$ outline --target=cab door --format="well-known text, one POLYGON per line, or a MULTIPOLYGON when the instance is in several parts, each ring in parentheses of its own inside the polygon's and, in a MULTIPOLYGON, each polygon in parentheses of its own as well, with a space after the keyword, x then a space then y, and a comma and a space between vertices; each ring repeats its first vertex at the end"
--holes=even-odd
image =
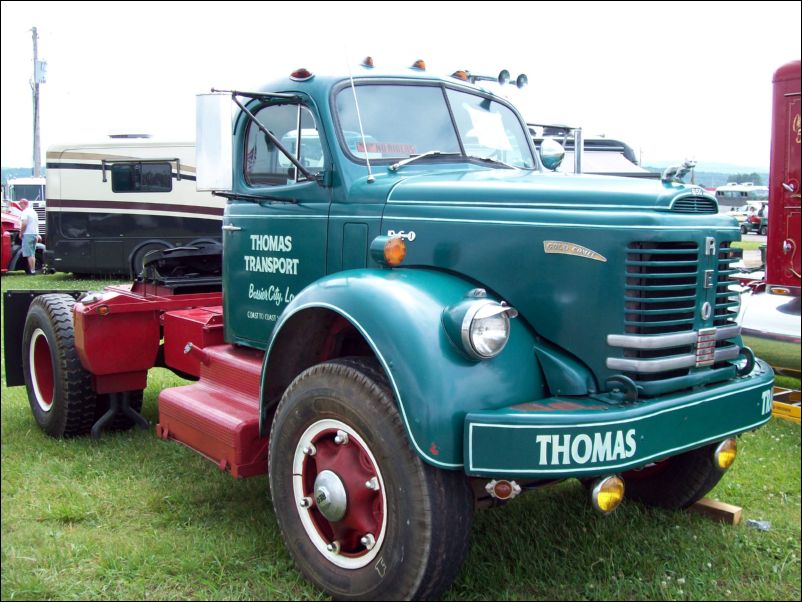
MULTIPOLYGON (((235 137, 235 192, 226 209, 223 227, 224 259, 224 308, 226 341, 264 349, 279 315, 300 290, 326 273, 326 243, 330 190, 318 179, 308 179, 259 128, 249 119, 235 137)), ((253 111, 256 118, 310 172, 323 174, 329 163, 317 115, 306 105, 277 102, 264 105, 253 111)))

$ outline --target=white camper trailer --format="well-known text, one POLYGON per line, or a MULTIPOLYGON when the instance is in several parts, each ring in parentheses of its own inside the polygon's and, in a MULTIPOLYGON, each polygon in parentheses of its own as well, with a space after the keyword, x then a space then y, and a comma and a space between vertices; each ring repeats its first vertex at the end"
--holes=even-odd
POLYGON ((141 271, 144 257, 148 252, 179 246, 220 243, 225 200, 208 192, 197 192, 195 185, 195 146, 193 142, 170 143, 139 139, 124 138, 103 143, 53 146, 47 151, 47 203, 48 247, 45 262, 57 271, 91 274, 137 274, 141 271))

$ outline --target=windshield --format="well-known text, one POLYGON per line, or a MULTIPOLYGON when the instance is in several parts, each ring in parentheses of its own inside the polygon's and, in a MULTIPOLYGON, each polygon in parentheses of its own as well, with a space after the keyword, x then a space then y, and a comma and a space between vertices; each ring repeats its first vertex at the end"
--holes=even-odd
POLYGON ((43 187, 42 185, 34 184, 13 184, 11 188, 11 200, 18 201, 24 197, 30 201, 35 201, 44 200, 43 187))
POLYGON ((506 106, 488 97, 433 85, 365 84, 356 87, 367 149, 362 141, 353 92, 349 85, 337 93, 336 106, 339 123, 348 152, 355 158, 362 159, 394 161, 433 151, 443 154, 491 160, 524 169, 532 169, 536 166, 527 139, 527 135, 516 115, 506 106))

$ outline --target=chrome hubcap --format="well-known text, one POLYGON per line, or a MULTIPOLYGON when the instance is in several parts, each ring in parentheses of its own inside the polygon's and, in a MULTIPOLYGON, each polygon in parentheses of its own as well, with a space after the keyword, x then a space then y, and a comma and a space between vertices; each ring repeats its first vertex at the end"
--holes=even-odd
POLYGON ((334 522, 341 520, 345 515, 347 508, 347 495, 344 485, 338 476, 333 472, 329 470, 325 470, 318 474, 314 484, 314 498, 318 509, 327 520, 334 522))

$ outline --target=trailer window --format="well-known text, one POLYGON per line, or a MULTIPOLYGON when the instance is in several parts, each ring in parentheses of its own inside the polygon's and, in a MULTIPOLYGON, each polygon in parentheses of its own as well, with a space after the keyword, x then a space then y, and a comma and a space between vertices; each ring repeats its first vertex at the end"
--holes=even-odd
POLYGON ((116 193, 125 193, 136 192, 143 193, 170 192, 172 188, 172 179, 171 164, 167 162, 150 163, 136 162, 114 163, 111 167, 112 191, 116 193))

